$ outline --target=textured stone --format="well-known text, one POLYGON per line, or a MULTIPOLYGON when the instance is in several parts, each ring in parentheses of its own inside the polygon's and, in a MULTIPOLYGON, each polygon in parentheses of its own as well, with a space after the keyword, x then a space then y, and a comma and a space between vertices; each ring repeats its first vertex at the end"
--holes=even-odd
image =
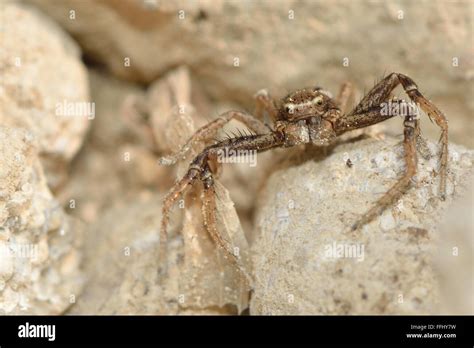
POLYGON ((20 129, 0 127, 0 283, 0 313, 9 314, 61 314, 76 300, 81 291, 82 281, 79 265, 81 257, 82 227, 77 221, 67 216, 49 190, 37 154, 37 148, 32 133, 20 129))
POLYGON ((124 207, 111 209, 92 226, 86 246, 85 272, 89 275, 85 293, 70 312, 76 314, 234 314, 247 307, 248 291, 237 275, 233 266, 225 259, 206 234, 200 222, 200 207, 195 204, 188 208, 182 233, 176 234, 176 226, 172 229, 174 237, 170 241, 168 247, 168 272, 164 275, 160 275, 159 232, 161 217, 161 197, 147 195, 131 201, 124 207))
MULTIPOLYGON (((415 314, 439 313, 440 307, 439 280, 433 258, 438 254, 439 224, 445 211, 459 195, 465 182, 473 180, 474 151, 450 144, 448 185, 447 189, 448 197, 445 202, 438 200, 437 156, 427 159, 419 158, 418 171, 414 186, 397 203, 359 231, 350 233, 350 226, 380 198, 404 171, 403 148, 396 139, 389 137, 382 141, 371 139, 339 145, 329 157, 319 156, 302 164, 278 171, 271 176, 261 199, 256 219, 258 236, 252 247, 255 277, 255 288, 250 307, 251 314, 415 314), (347 157, 353 164, 352 168, 346 165, 347 157)), ((465 261, 463 267, 455 272, 461 274, 468 272, 465 261)), ((431 153, 436 153, 437 147, 430 142, 431 153)))
POLYGON ((153 154, 144 147, 140 147, 140 140, 130 136, 122 112, 122 107, 125 99, 132 94, 140 96, 142 93, 138 87, 133 84, 120 81, 95 70, 89 70, 91 95, 96 107, 96 116, 84 145, 74 162, 70 170, 69 179, 57 194, 57 198, 64 206, 68 207, 68 212, 88 222, 94 222, 102 213, 115 204, 120 203, 128 198, 130 194, 148 188, 155 187, 160 180, 160 169, 157 165, 153 154), (72 199, 75 209, 70 209, 72 199))
MULTIPOLYGON (((436 268, 440 279, 441 295, 441 310, 443 314, 453 314, 470 315, 474 314, 474 297, 473 299, 474 287, 473 279, 474 271, 474 218, 473 214, 474 204, 474 192, 473 188, 474 180, 471 180, 466 183, 468 185, 459 187, 456 191, 462 197, 447 210, 440 228, 440 237, 438 243, 439 252, 436 256, 435 261, 436 268)), ((470 159, 466 156, 461 159, 466 167, 470 165, 470 159)))
MULTIPOLYGON (((187 65, 194 77, 202 83, 202 88, 216 100, 238 102, 249 109, 253 107, 252 94, 265 87, 274 95, 283 95, 289 90, 307 85, 321 85, 336 94, 341 83, 349 79, 361 90, 368 90, 384 72, 397 71, 411 76, 450 118, 451 136, 459 144, 474 146, 474 124, 469 117, 474 111, 474 101, 466 91, 470 90, 474 71, 470 46, 465 43, 472 41, 472 10, 469 2, 447 2, 440 0, 417 2, 410 1, 384 2, 358 1, 331 2, 282 0, 249 2, 243 1, 168 1, 100 0, 29 0, 57 20, 76 38, 86 53, 96 61, 103 62, 115 75, 132 80, 150 83, 177 65, 187 65), (75 11, 75 19, 70 19, 70 11, 75 11)), ((427 129, 431 136, 435 134, 435 129, 427 129)))
POLYGON ((4 126, 25 128, 29 130, 38 138, 40 154, 50 187, 56 189, 64 182, 68 163, 78 151, 83 141, 84 136, 94 115, 86 112, 86 107, 90 107, 87 73, 81 61, 81 52, 76 43, 53 21, 34 8, 14 3, 6 2, 1 5, 2 27, 0 38, 2 45, 2 52, 0 59, 2 82, 0 88, 0 123, 4 126))

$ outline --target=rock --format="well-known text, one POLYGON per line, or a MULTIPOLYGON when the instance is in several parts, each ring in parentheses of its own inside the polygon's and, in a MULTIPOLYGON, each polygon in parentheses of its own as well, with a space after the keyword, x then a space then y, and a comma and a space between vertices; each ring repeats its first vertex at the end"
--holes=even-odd
POLYGON ((70 312, 75 314, 235 314, 247 306, 248 293, 235 275, 235 270, 223 258, 202 228, 199 205, 191 205, 187 211, 182 233, 176 234, 176 227, 168 247, 168 272, 162 275, 159 271, 162 267, 159 262, 159 229, 161 218, 161 197, 154 195, 142 196, 124 206, 108 210, 91 228, 85 249, 86 253, 84 268, 89 277, 85 292, 70 312))
MULTIPOLYGON (((446 4, 440 1, 418 3, 410 1, 390 2, 356 2, 332 3, 312 1, 260 1, 252 4, 234 1, 162 1, 104 0, 99 2, 67 0, 59 2, 44 0, 27 0, 46 12, 64 26, 79 42, 89 57, 104 64, 116 75, 130 80, 149 83, 162 76, 175 66, 186 65, 208 94, 215 100, 237 102, 249 109, 253 108, 252 94, 265 87, 274 95, 281 96, 288 90, 317 84, 337 93, 340 84, 347 80, 353 81, 360 90, 368 90, 384 72, 396 71, 409 75, 417 82, 421 90, 429 95, 450 118, 451 136, 456 142, 474 147, 474 126, 469 117, 474 112, 474 102, 468 92, 474 74, 469 47, 464 44, 470 41, 473 21, 468 2, 446 4)), ((428 129, 429 134, 434 136, 436 130, 428 129)))
MULTIPOLYGON (((439 252, 436 256, 435 263, 440 281, 441 295, 441 310, 442 314, 472 315, 474 311, 473 285, 474 245, 473 233, 474 229, 474 218, 472 214, 474 206, 474 196, 473 183, 472 180, 464 187, 458 187, 456 191, 461 197, 446 212, 442 223, 440 227, 440 237, 438 241, 438 246, 439 252)), ((472 159, 466 156, 459 160, 464 161, 464 166, 469 166, 472 159)))
MULTIPOLYGON (((439 227, 443 214, 458 197, 465 182, 473 179, 474 151, 450 143, 447 201, 438 200, 437 156, 427 159, 419 158, 416 184, 393 206, 385 211, 381 216, 358 231, 350 233, 350 226, 384 194, 402 173, 404 166, 402 144, 394 138, 389 137, 383 141, 369 139, 338 145, 330 156, 318 156, 299 165, 277 171, 270 178, 260 201, 256 219, 258 235, 252 249, 254 265, 255 287, 250 306, 250 314, 419 314, 440 313, 439 279, 434 259, 438 252, 438 242, 441 231, 439 227), (351 160, 353 166, 347 166, 347 159, 351 160)), ((467 259, 463 260, 459 274, 473 275, 467 269, 467 259)), ((432 153, 436 153, 437 146, 429 143, 432 153)), ((469 246, 462 251, 469 253, 469 246)))
POLYGON ((0 57, 2 81, 0 97, 0 123, 4 126, 25 128, 30 131, 38 138, 40 155, 51 188, 56 189, 63 183, 66 175, 67 165, 80 148, 91 120, 94 118, 93 107, 89 100, 88 80, 86 70, 81 61, 81 53, 79 48, 71 38, 56 24, 37 10, 17 3, 5 2, 2 6, 3 29, 0 33, 3 53, 0 57))
POLYGON ((57 194, 57 198, 69 213, 89 223, 95 221, 104 212, 115 204, 120 203, 127 199, 131 192, 135 193, 140 190, 155 187, 159 178, 159 168, 152 154, 139 146, 139 139, 132 138, 127 131, 127 126, 122 116, 122 103, 131 94, 141 95, 141 89, 136 85, 118 80, 92 69, 89 72, 91 95, 96 107, 96 115, 89 133, 81 151, 70 168, 69 179, 57 194))
POLYGON ((89 75, 92 98, 96 106, 96 116, 82 150, 71 167, 69 180, 57 193, 58 199, 67 207, 72 199, 76 207, 70 213, 92 223, 104 211, 141 191, 157 190, 163 193, 169 189, 174 181, 174 168, 158 165, 159 157, 177 150, 191 135, 195 125, 201 126, 207 122, 202 115, 209 103, 199 92, 200 88, 191 88, 191 82, 187 69, 180 67, 168 73, 164 78, 156 81, 145 91, 137 84, 119 80, 97 69, 89 69, 89 75), (179 105, 185 105, 189 113, 179 113, 179 105), (193 111, 195 101, 199 106, 199 114, 193 111), (190 126, 186 127, 182 119, 190 122, 190 126))
POLYGON ((47 186, 37 153, 38 149, 33 134, 22 129, 0 127, 0 314, 62 314, 75 301, 82 288, 82 281, 79 265, 81 257, 82 227, 77 221, 67 216, 53 197, 47 186))
MULTIPOLYGON (((67 211, 88 222, 94 222, 104 212, 142 191, 158 190, 164 194, 174 182, 174 167, 158 166, 158 158, 162 155, 170 153, 173 142, 185 142, 191 133, 177 132, 183 128, 176 127, 175 132, 170 132, 172 128, 165 122, 170 118, 179 121, 178 102, 186 104, 190 110, 194 108, 188 95, 180 89, 183 84, 189 88, 190 78, 184 69, 179 68, 175 71, 171 71, 165 78, 158 80, 146 91, 135 84, 119 80, 96 69, 89 70, 92 98, 96 106, 96 118, 81 151, 71 167, 69 179, 56 195, 64 206, 70 206, 71 199, 75 208, 67 211), (153 120, 163 122, 158 127, 153 120), (184 101, 180 100, 179 96, 185 94, 184 101)), ((204 122, 195 112, 191 114, 193 123, 199 121, 201 126, 204 122)))

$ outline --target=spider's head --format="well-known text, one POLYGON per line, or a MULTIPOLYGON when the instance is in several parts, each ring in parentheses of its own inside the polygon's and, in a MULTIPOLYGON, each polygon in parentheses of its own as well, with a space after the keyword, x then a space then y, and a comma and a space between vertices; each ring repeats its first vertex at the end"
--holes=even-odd
POLYGON ((337 106, 331 97, 329 92, 323 90, 319 87, 307 88, 295 91, 284 98, 279 111, 279 120, 296 121, 312 117, 322 117, 329 111, 337 108, 337 106))
POLYGON ((333 127, 332 121, 340 115, 340 111, 328 92, 318 87, 314 88, 308 88, 295 91, 284 98, 279 110, 279 126, 285 136, 285 142, 286 146, 292 146, 305 143, 312 143, 316 145, 328 145, 336 136, 333 127))

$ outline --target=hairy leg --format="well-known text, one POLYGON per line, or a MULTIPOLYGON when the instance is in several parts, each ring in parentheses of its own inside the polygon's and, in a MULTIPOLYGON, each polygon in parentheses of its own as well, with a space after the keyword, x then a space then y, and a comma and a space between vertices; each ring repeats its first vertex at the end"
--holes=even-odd
POLYGON ((354 96, 354 90, 353 85, 349 82, 345 82, 341 87, 339 91, 338 95, 336 98, 336 102, 340 109, 342 113, 346 113, 348 108, 351 101, 354 96))
POLYGON ((255 114, 258 119, 264 121, 266 112, 268 116, 272 125, 277 121, 278 117, 278 110, 275 101, 271 98, 266 89, 262 89, 255 94, 254 97, 256 101, 256 107, 255 114))
POLYGON ((238 111, 230 111, 223 114, 216 119, 197 130, 193 135, 177 153, 168 156, 162 157, 159 161, 161 165, 172 165, 185 156, 188 151, 197 143, 203 143, 215 137, 218 131, 227 123, 234 119, 241 122, 256 134, 264 134, 269 132, 271 130, 266 125, 252 115, 238 111))
MULTIPOLYGON (((167 238, 167 227, 169 220, 169 214, 172 207, 178 198, 185 193, 188 188, 194 184, 197 179, 205 183, 212 174, 210 166, 215 163, 219 164, 218 160, 222 155, 227 157, 232 155, 230 150, 245 150, 264 151, 277 146, 281 146, 280 140, 272 133, 267 133, 269 134, 244 136, 236 139, 227 139, 222 141, 217 144, 209 146, 194 158, 187 172, 182 179, 177 182, 166 196, 163 202, 162 211, 162 219, 160 233, 160 252, 163 262, 166 260, 167 238)), ((212 236, 213 232, 209 231, 212 236)))
POLYGON ((243 268, 238 256, 234 251, 231 243, 223 238, 217 227, 217 220, 216 215, 217 211, 216 198, 216 193, 212 174, 209 168, 206 168, 202 176, 203 184, 203 193, 202 212, 205 228, 216 245, 220 247, 226 253, 226 259, 230 259, 230 260, 244 276, 249 286, 251 280, 250 276, 243 268))
POLYGON ((441 144, 440 159, 440 186, 439 190, 440 194, 440 199, 444 200, 446 195, 447 157, 448 159, 448 123, 443 113, 420 93, 417 86, 412 79, 405 75, 397 73, 391 73, 373 87, 354 109, 353 111, 337 120, 336 125, 336 133, 339 135, 349 130, 365 127, 381 122, 392 116, 388 115, 383 115, 380 111, 382 103, 386 103, 390 98, 392 91, 400 84, 413 102, 417 103, 428 116, 432 120, 441 128, 441 135, 440 140, 441 144))
POLYGON ((165 197, 163 201, 162 210, 162 217, 160 229, 160 264, 164 266, 166 261, 167 255, 167 228, 169 220, 169 214, 174 204, 183 193, 199 178, 200 170, 199 166, 191 166, 188 171, 183 177, 183 178, 174 185, 169 193, 165 197))
POLYGON ((416 134, 416 148, 418 152, 424 159, 429 160, 432 156, 432 154, 424 137, 422 136, 421 131, 419 124, 417 121, 417 125, 415 130, 416 134))
POLYGON ((419 121, 413 116, 406 116, 404 123, 404 141, 403 146, 404 146, 406 169, 404 174, 392 188, 381 197, 370 210, 361 217, 361 219, 352 226, 352 230, 355 230, 371 221, 378 216, 388 207, 394 203, 409 189, 411 180, 416 173, 417 166, 416 145, 416 130, 419 121))
POLYGON ((446 195, 447 163, 448 159, 448 123, 446 118, 442 112, 419 92, 417 86, 412 79, 402 74, 398 74, 398 77, 405 91, 414 102, 418 104, 431 120, 433 120, 441 129, 440 141, 441 145, 440 158, 440 185, 439 190, 441 199, 445 201, 446 195))

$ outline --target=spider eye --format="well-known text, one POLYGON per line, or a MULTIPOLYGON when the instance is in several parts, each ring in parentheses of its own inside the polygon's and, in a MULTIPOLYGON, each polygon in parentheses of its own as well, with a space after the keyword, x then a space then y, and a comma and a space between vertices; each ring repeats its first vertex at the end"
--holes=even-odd
POLYGON ((323 103, 323 98, 321 95, 316 97, 313 100, 313 104, 315 104, 319 106, 321 106, 323 103))

